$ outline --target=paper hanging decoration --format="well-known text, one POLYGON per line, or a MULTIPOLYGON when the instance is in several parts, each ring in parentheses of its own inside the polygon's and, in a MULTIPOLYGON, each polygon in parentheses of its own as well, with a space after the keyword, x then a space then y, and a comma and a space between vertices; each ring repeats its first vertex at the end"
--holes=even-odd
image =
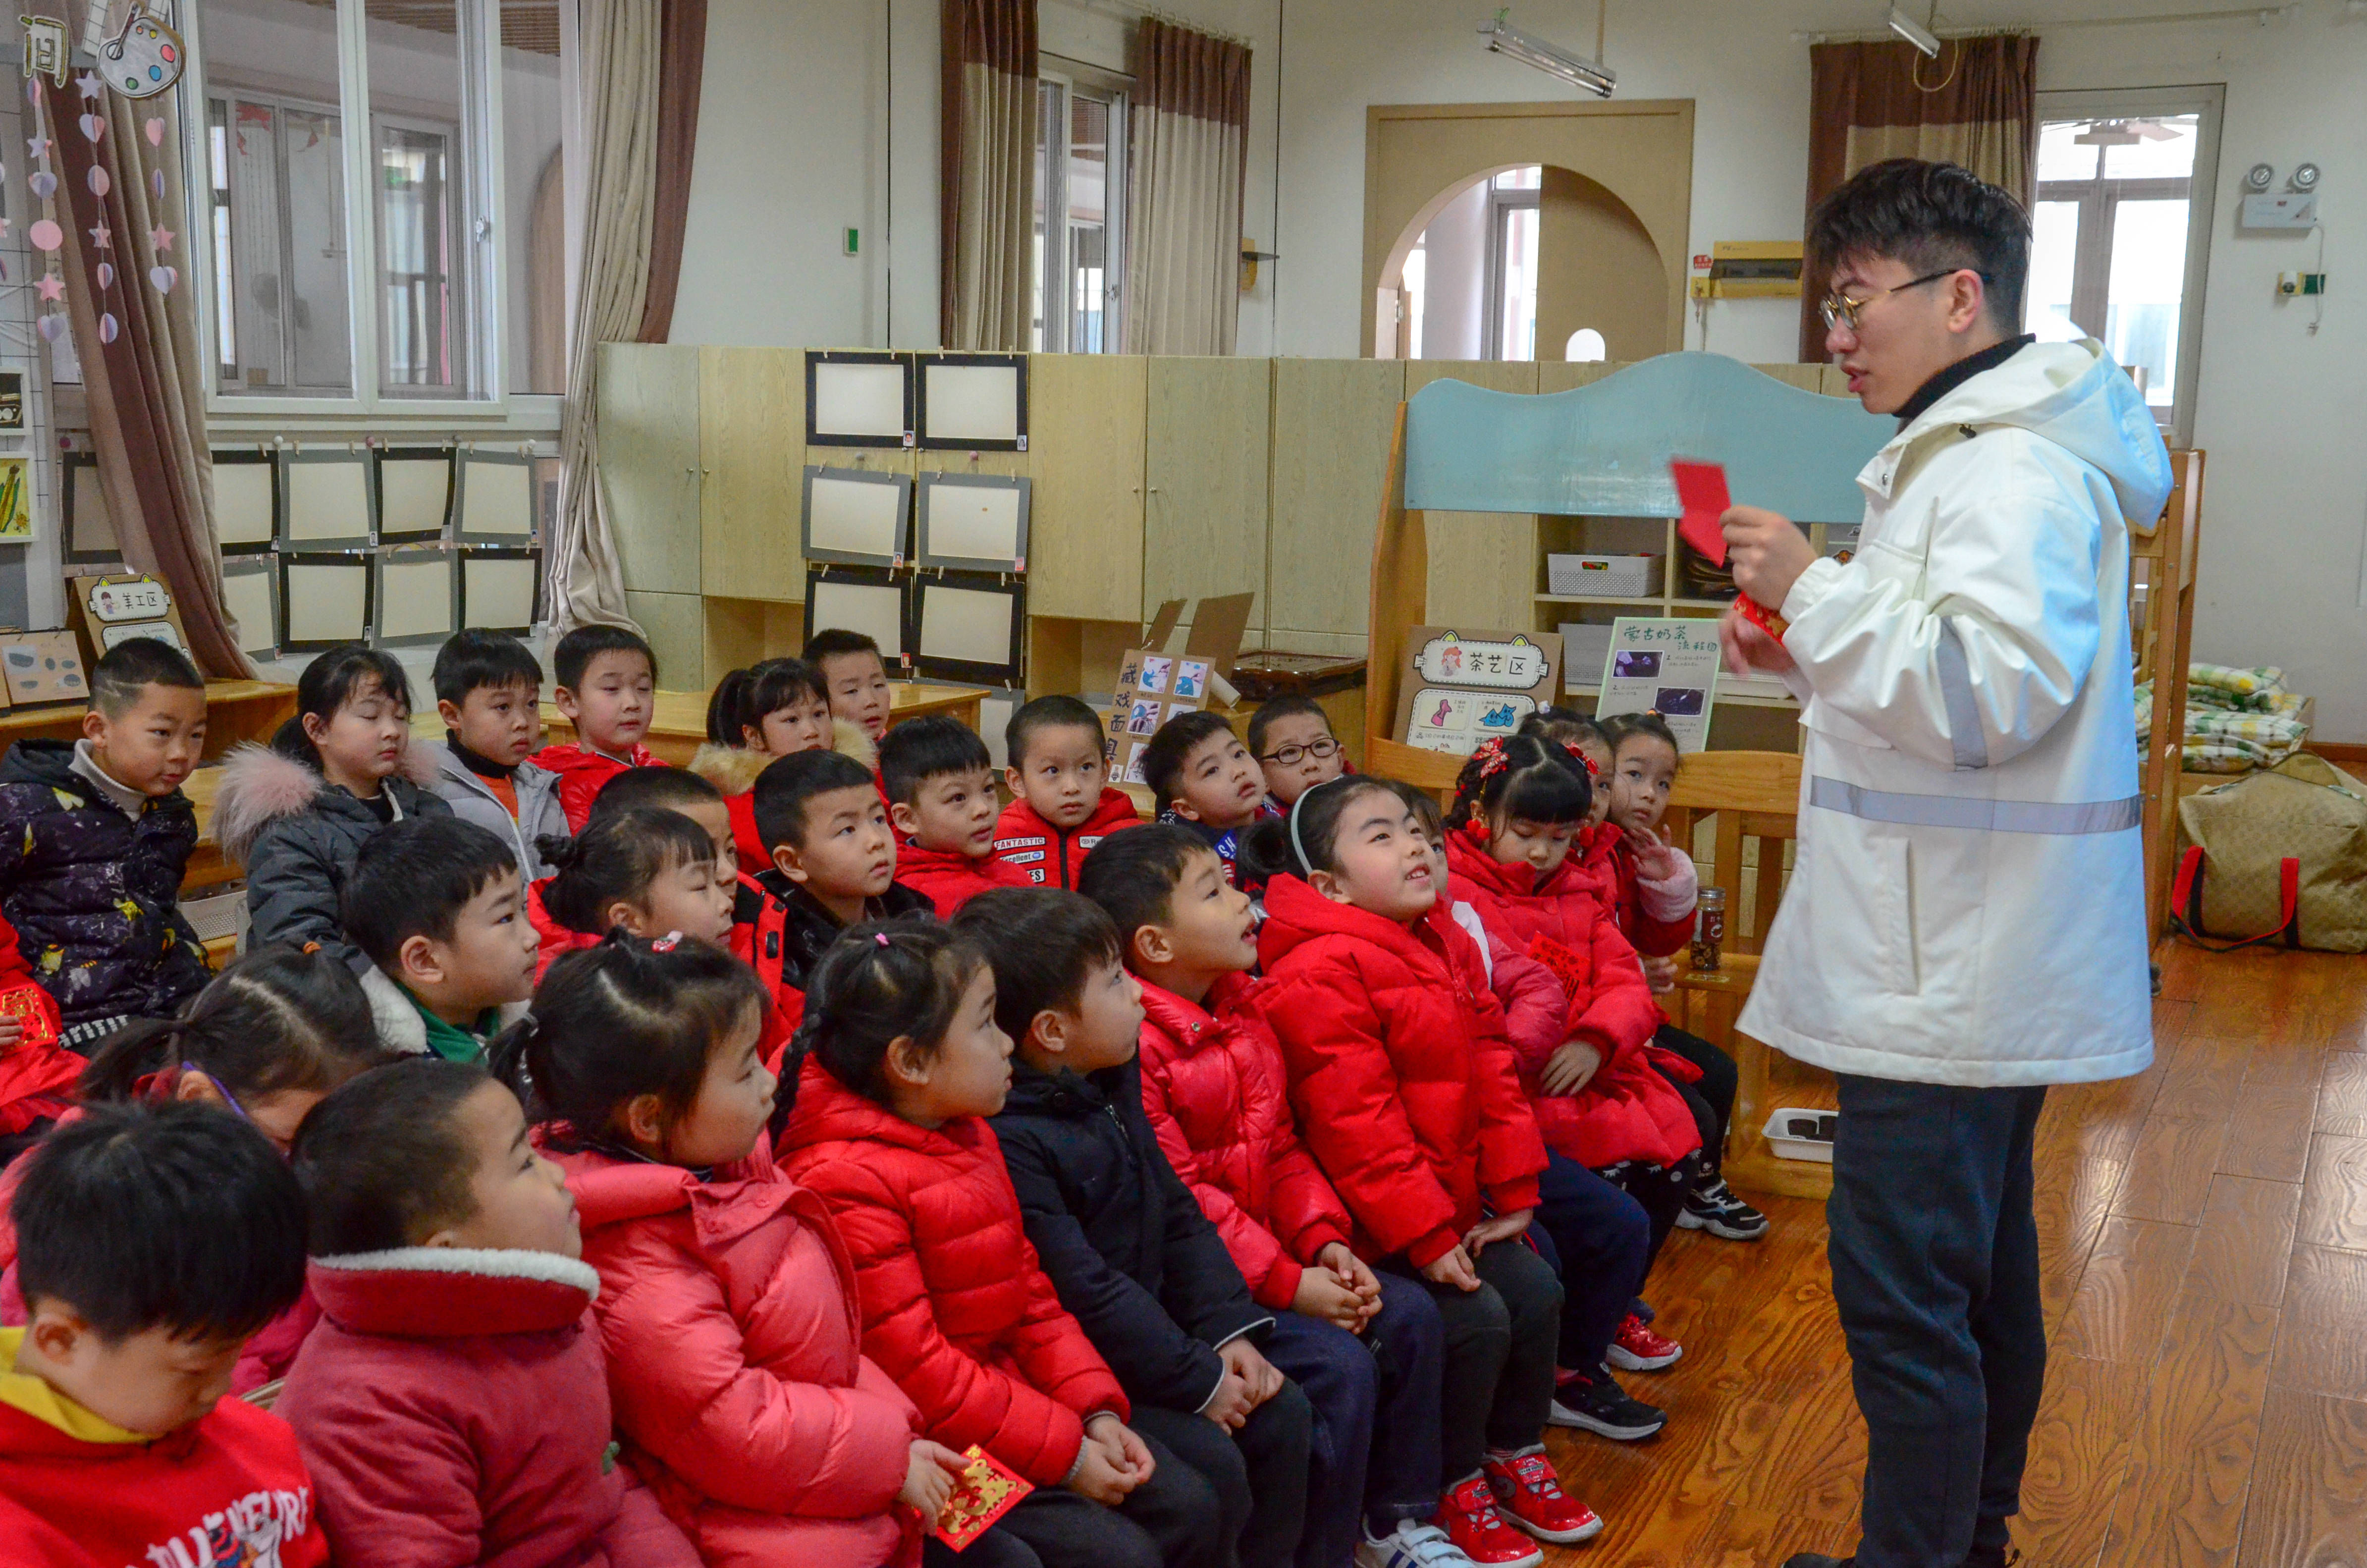
POLYGON ((88 170, 86 176, 86 186, 95 196, 104 198, 111 188, 112 183, 111 177, 103 166, 95 165, 88 170))
POLYGON ((143 121, 143 132, 152 147, 162 147, 166 123, 161 117, 151 117, 143 121))
POLYGON ((107 129, 107 122, 103 117, 91 113, 85 113, 79 117, 78 125, 83 135, 86 140, 95 143, 101 140, 107 129))
POLYGON ((99 285, 103 290, 112 286, 116 275, 113 264, 103 261, 97 265, 96 272, 99 285))
POLYGON ((97 51, 101 68, 113 89, 136 101, 170 90, 179 81, 184 66, 184 50, 179 35, 143 7, 135 6, 115 37, 103 43, 97 51))
POLYGON ((45 17, 22 17, 20 20, 25 29, 23 69, 28 78, 48 74, 58 87, 65 85, 70 67, 71 45, 69 34, 63 21, 45 17))
MULTIPOLYGON (((28 186, 41 206, 41 215, 28 227, 27 238, 43 256, 43 272, 36 290, 42 303, 53 305, 62 301, 63 286, 59 252, 65 238, 56 212, 57 176, 49 164, 53 142, 42 119, 47 92, 40 75, 34 74, 37 62, 61 87, 65 80, 65 55, 62 46, 52 67, 39 50, 43 41, 40 18, 26 18, 28 77, 26 86, 31 133, 26 143, 34 166, 28 173, 28 186)), ((63 339, 68 320, 61 311, 50 310, 42 312, 36 324, 43 338, 53 345, 63 339)), ((46 24, 57 28, 62 46, 63 28, 56 23, 46 24)))
POLYGON ((28 230, 28 236, 37 249, 49 253, 55 253, 62 245, 63 236, 62 228, 54 220, 45 217, 35 222, 28 230))

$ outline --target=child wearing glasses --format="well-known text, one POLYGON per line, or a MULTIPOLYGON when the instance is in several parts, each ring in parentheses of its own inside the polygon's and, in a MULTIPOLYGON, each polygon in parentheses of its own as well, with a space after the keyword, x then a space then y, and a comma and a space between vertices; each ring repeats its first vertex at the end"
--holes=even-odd
POLYGON ((1306 790, 1351 771, 1323 709, 1312 699, 1291 692, 1266 700, 1252 715, 1248 731, 1249 749, 1263 770, 1268 796, 1260 814, 1283 816, 1306 790))

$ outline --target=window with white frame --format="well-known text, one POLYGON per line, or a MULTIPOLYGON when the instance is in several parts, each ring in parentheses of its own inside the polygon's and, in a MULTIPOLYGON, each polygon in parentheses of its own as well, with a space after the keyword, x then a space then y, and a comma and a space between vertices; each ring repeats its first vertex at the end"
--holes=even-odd
POLYGON ((564 392, 565 245, 561 0, 198 0, 191 40, 204 101, 190 227, 204 254, 199 307, 221 398, 330 400, 366 411, 564 392))
POLYGON ((2216 153, 2216 99, 2153 89, 2139 94, 2043 95, 2025 327, 2045 338, 2094 337, 2135 378, 2157 421, 2174 443, 2190 441, 2203 278, 2216 153))
POLYGON ((1489 181, 1483 358, 1499 360, 1534 360, 1536 357, 1535 330, 1542 165, 1528 165, 1498 173, 1489 181))
POLYGON ((1039 76, 1035 177, 1032 347, 1046 352, 1116 352, 1121 346, 1127 96, 1123 79, 1081 68, 1060 71, 1046 68, 1039 76))

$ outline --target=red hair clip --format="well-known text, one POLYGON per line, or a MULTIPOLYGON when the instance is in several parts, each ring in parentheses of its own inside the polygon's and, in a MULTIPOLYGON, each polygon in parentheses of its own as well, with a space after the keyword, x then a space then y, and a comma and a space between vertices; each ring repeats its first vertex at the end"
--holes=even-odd
POLYGON ((683 938, 683 933, 676 930, 652 941, 651 951, 660 953, 672 952, 683 938))
POLYGON ((1578 744, 1571 743, 1563 743, 1565 750, 1582 766, 1590 780, 1599 778, 1601 772, 1598 767, 1578 744))
POLYGON ((1509 765, 1503 742, 1501 738, 1489 738, 1476 748, 1471 756, 1480 764, 1478 777, 1483 779, 1501 770, 1509 765))

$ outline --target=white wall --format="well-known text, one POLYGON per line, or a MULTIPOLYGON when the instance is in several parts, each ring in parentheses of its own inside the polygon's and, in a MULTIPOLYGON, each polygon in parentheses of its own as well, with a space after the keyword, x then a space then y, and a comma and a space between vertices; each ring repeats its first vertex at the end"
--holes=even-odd
MULTIPOLYGON (((2217 218, 2205 302, 2195 439, 2211 452, 2196 657, 2286 667, 2292 685, 2316 697, 2321 738, 2367 742, 2367 445, 2356 437, 2367 358, 2367 120, 2358 110, 2367 70, 2367 23, 2333 0, 2305 0, 2303 15, 2262 28, 2248 24, 2042 30, 2040 86, 2049 89, 2225 83, 2217 218), (2305 310, 2273 301, 2273 274, 2302 266, 2302 247, 2235 231, 2235 182, 2252 161, 2288 168, 2306 157, 2322 163, 2330 290, 2323 331, 2309 336, 2305 310)), ((929 0, 713 0, 700 138, 675 342, 928 345, 935 340, 936 6, 929 0), (886 209, 891 128, 896 223, 891 328, 886 249, 871 238, 886 209), (865 262, 838 256, 839 227, 866 224, 865 262)), ((1249 40, 1254 63, 1244 233, 1281 256, 1243 300, 1239 352, 1335 357, 1357 355, 1365 107, 1374 103, 1555 100, 1569 90, 1479 48, 1474 30, 1485 9, 1419 0, 1167 0, 1163 10, 1249 40)), ((1808 55, 1795 28, 1861 28, 1875 12, 1857 0, 1616 0, 1610 16, 1608 55, 1625 97, 1693 98, 1697 108, 1691 246, 1797 234, 1806 180, 1808 55)), ((1045 51, 1120 68, 1130 8, 1116 0, 1040 0, 1045 51)), ((1796 349, 1795 302, 1724 301, 1713 308, 1706 347, 1748 360, 1789 360, 1796 349)), ((1950 17, 1969 25, 2149 10, 2114 0, 1954 0, 1950 17)), ((1585 51, 1592 45, 1591 0, 1527 0, 1514 8, 1518 26, 1585 51)), ((1689 312, 1686 344, 1703 346, 1689 312)))

